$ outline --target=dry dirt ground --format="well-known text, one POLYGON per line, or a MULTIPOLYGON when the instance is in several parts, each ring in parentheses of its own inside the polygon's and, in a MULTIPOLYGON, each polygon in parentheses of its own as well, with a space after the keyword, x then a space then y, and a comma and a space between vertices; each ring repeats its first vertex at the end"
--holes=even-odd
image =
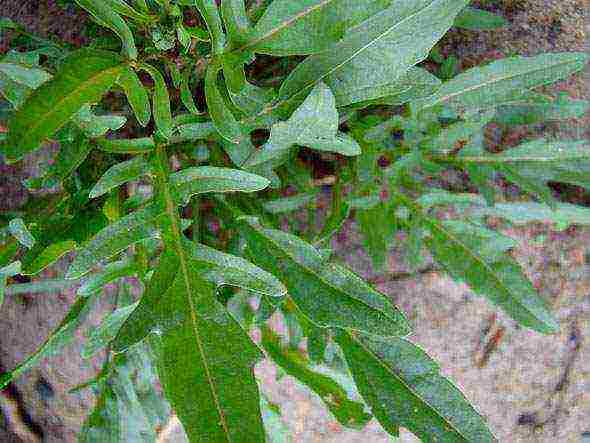
MULTIPOLYGON (((590 435, 590 230, 573 227, 564 232, 554 232, 549 225, 503 229, 520 242, 515 254, 560 320, 561 332, 552 336, 542 336, 520 328, 466 288, 435 272, 401 279, 396 277, 403 268, 400 250, 394 250, 390 258, 389 274, 376 276, 372 271, 367 257, 359 251, 354 225, 345 241, 333 244, 338 256, 350 264, 355 271, 371 279, 408 314, 415 326, 413 339, 441 363, 442 372, 452 378, 487 419, 501 442, 587 442, 590 435)), ((52 357, 20 379, 0 399, 0 406, 4 420, 0 420, 0 442, 71 441, 93 402, 91 393, 67 394, 68 390, 96 373, 100 359, 83 364, 79 358, 80 340, 60 356, 52 357)), ((590 50, 586 37, 590 29, 590 5, 587 0, 500 0, 483 2, 488 9, 500 12, 511 22, 508 29, 491 32, 454 32, 445 39, 444 50, 459 55, 465 67, 487 60, 516 53, 530 55, 546 51, 590 50)), ((288 376, 276 381, 274 368, 266 362, 256 368, 270 400, 280 405, 293 442, 391 442, 374 421, 362 432, 351 431, 341 427, 325 409, 319 399, 302 388, 288 376)), ((0 370, 11 367, 34 350, 65 313, 74 298, 70 292, 59 294, 35 295, 5 301, 0 319, 0 370)), ((49 0, 43 2, 2 0, 0 15, 16 17, 32 30, 48 34, 57 33, 73 42, 79 41, 79 15, 72 11, 64 14, 49 0)), ((590 73, 560 84, 552 90, 566 90, 576 97, 590 97, 590 73)), ((546 131, 560 131, 582 137, 590 137, 590 115, 563 128, 546 127, 546 131)), ((173 420, 161 441, 176 442, 185 441, 181 429, 173 420)), ((17 181, 0 187, 13 198, 19 195, 17 181)), ((2 169, 2 182, 18 172, 2 169)), ((409 433, 403 432, 401 442, 417 441, 409 433)), ((98 314, 89 319, 89 325, 96 325, 102 317, 98 314)), ((105 297, 104 310, 110 308, 105 297)))

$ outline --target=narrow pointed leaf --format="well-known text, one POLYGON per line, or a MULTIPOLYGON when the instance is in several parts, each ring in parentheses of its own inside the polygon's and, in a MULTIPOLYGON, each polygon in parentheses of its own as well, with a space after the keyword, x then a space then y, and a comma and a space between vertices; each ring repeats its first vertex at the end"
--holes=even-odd
POLYGON ((338 95, 341 91, 357 89, 360 80, 364 86, 372 85, 391 84, 406 73, 408 69, 426 58, 430 50, 451 26, 456 15, 468 2, 467 0, 403 0, 382 11, 349 31, 343 39, 327 51, 310 56, 293 71, 282 85, 279 94, 279 99, 286 100, 305 93, 319 81, 323 81, 338 95))
POLYGON ((552 53, 544 54, 533 57, 515 57, 499 60, 482 67, 475 67, 460 74, 444 84, 437 93, 423 100, 417 102, 419 106, 426 108, 439 104, 445 104, 458 111, 467 111, 492 107, 514 100, 515 96, 521 95, 523 90, 530 89, 555 82, 583 69, 588 62, 589 58, 587 54, 573 52, 569 53, 552 53))
POLYGON ((153 111, 154 119, 157 129, 165 138, 169 138, 171 136, 174 126, 170 106, 170 100, 167 87, 163 76, 157 69, 149 65, 142 65, 142 69, 149 73, 154 81, 153 104, 153 111))
POLYGON ((479 156, 463 155, 457 158, 469 165, 470 164, 489 165, 506 174, 509 180, 513 181, 525 190, 546 200, 545 195, 549 195, 548 199, 551 200, 551 194, 546 184, 551 181, 569 183, 590 189, 590 144, 587 140, 573 141, 551 141, 541 139, 524 143, 514 148, 508 149, 499 154, 488 154, 479 156))
POLYGON ((219 68, 214 65, 209 65, 205 78, 205 93, 208 110, 215 127, 221 136, 233 143, 239 143, 244 137, 240 124, 236 119, 226 104, 217 84, 217 80, 219 68))
POLYGON ((0 390, 4 389, 10 382, 39 363, 45 358, 55 354, 63 349, 73 339, 78 328, 85 318, 94 302, 94 298, 90 297, 80 297, 72 306, 66 316, 58 326, 51 333, 44 343, 30 356, 11 371, 0 375, 0 390))
POLYGON ((469 403, 459 389, 439 373, 439 365, 421 349, 405 339, 393 337, 375 337, 360 333, 342 333, 338 334, 337 340, 343 351, 358 388, 382 426, 389 432, 395 432, 398 426, 408 429, 424 442, 495 442, 495 438, 488 428, 483 418, 469 403))
POLYGON ((137 119, 141 126, 146 126, 151 118, 151 111, 148 94, 145 88, 139 79, 137 75, 131 68, 128 68, 123 70, 121 75, 118 80, 118 83, 122 88, 137 119))
POLYGON ((275 0, 269 5, 264 14, 256 24, 253 38, 242 48, 251 50, 260 53, 279 56, 312 54, 327 49, 345 35, 346 31, 391 4, 392 0, 275 0))
POLYGON ((189 252, 191 259, 198 264, 202 276, 206 280, 218 287, 226 285, 237 287, 272 297, 281 297, 287 294, 287 290, 283 284, 274 276, 240 257, 225 253, 201 244, 192 243, 187 241, 186 248, 189 252))
POLYGON ((106 171, 89 193, 89 198, 96 198, 123 184, 137 179, 149 173, 150 169, 149 163, 141 156, 137 156, 130 160, 114 165, 106 171))
POLYGON ((485 296, 521 324, 542 333, 552 333, 558 329, 558 324, 546 305, 517 263, 500 249, 489 243, 495 239, 472 230, 466 230, 462 224, 448 222, 444 223, 425 217, 422 224, 430 231, 431 236, 426 242, 436 261, 444 267, 453 278, 465 282, 477 293, 485 296))
POLYGON ((132 276, 138 272, 138 265, 132 261, 125 259, 107 264, 103 269, 89 276, 77 290, 77 294, 81 296, 88 296, 100 291, 104 286, 122 277, 132 276))
POLYGON ((112 115, 96 115, 94 113, 89 105, 85 105, 74 115, 73 119, 74 123, 85 133, 87 137, 93 138, 103 136, 108 132, 120 129, 128 120, 123 116, 111 114, 112 115))
POLYGON ((106 2, 98 0, 76 0, 76 3, 91 14, 97 21, 100 25, 108 28, 114 32, 121 40, 123 44, 123 51, 126 57, 133 60, 137 58, 137 50, 132 33, 128 26, 116 11, 112 9, 112 5, 110 5, 106 2))
POLYGON ((173 189, 174 197, 179 204, 186 205, 190 199, 191 196, 211 192, 254 192, 262 190, 268 187, 269 182, 266 178, 247 172, 236 169, 207 166, 193 167, 185 169, 171 175, 170 182, 173 189))
POLYGON ((54 78, 40 86, 19 109, 9 124, 9 135, 4 149, 8 161, 13 162, 18 160, 28 153, 38 148, 41 143, 75 115, 84 104, 98 102, 109 89, 119 76, 123 68, 121 58, 112 53, 101 51, 83 49, 69 55, 54 78))
POLYGON ((361 149, 357 142, 349 135, 338 132, 339 119, 334 96, 328 87, 320 82, 312 91, 302 104, 287 121, 276 123, 272 127, 269 141, 247 161, 246 166, 251 167, 285 156, 294 145, 302 145, 321 151, 334 152, 348 156, 360 155, 361 149))
POLYGON ((104 349, 113 341, 123 324, 136 308, 139 302, 138 302, 119 308, 106 316, 100 325, 95 328, 89 335, 81 351, 82 358, 87 359, 91 358, 99 352, 104 349))
POLYGON ((195 0, 195 5, 204 19, 211 37, 213 53, 216 54, 223 52, 225 41, 225 36, 223 32, 222 24, 218 9, 215 0, 195 0))
POLYGON ((151 205, 132 213, 122 218, 103 229, 86 244, 78 253, 74 261, 68 270, 66 277, 68 279, 75 279, 81 277, 90 271, 92 267, 124 250, 131 245, 150 238, 156 238, 160 235, 155 225, 155 221, 162 212, 160 208, 154 204, 151 205))
POLYGON ((228 36, 230 42, 235 46, 243 44, 251 31, 249 20, 246 14, 245 4, 244 0, 223 0, 221 3, 221 10, 228 36))
POLYGON ((477 31, 486 30, 492 30, 504 27, 508 25, 508 21, 501 16, 481 9, 470 7, 466 7, 456 18, 454 25, 457 27, 469 30, 477 31))
POLYGON ((250 257, 256 265, 279 277, 286 286, 290 296, 305 316, 321 327, 336 327, 360 330, 379 335, 406 335, 409 331, 408 323, 402 313, 393 306, 385 296, 374 289, 350 271, 342 267, 327 262, 317 249, 295 236, 279 231, 262 227, 255 218, 243 217, 241 221, 241 227, 247 241, 250 257))
POLYGON ((99 148, 107 152, 122 154, 135 154, 146 153, 155 150, 155 143, 152 137, 142 137, 144 138, 128 139, 112 139, 100 138, 95 140, 99 148))
POLYGON ((29 264, 24 268, 22 274, 25 275, 35 275, 48 267, 57 261, 66 254, 75 249, 77 246, 76 242, 71 240, 67 240, 60 242, 54 243, 48 246, 29 264))

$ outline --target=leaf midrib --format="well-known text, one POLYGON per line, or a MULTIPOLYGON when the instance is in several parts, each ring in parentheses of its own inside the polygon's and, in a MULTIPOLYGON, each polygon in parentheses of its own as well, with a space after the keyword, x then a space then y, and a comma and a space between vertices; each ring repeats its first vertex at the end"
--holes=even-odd
MULTIPOLYGON (((570 60, 552 65, 549 67, 543 67, 524 72, 493 78, 486 82, 477 84, 457 92, 441 96, 426 106, 426 108, 434 106, 439 103, 445 102, 459 95, 468 93, 487 86, 515 78, 524 76, 544 71, 566 65, 580 63, 578 60, 570 60)), ((543 82, 544 84, 548 82, 543 82)))
POLYGON ((225 415, 221 407, 220 399, 217 394, 215 382, 206 356, 197 321, 196 309, 192 295, 193 293, 188 270, 188 263, 182 243, 181 233, 176 205, 171 192, 167 178, 166 169, 163 167, 162 160, 166 158, 166 153, 163 146, 157 146, 158 154, 158 161, 159 173, 163 175, 162 180, 164 198, 166 207, 166 211, 171 223, 174 248, 178 257, 184 282, 186 288, 192 327, 200 356, 204 367, 205 373, 220 421, 222 427, 228 442, 231 442, 230 435, 225 415))
MULTIPOLYGON (((264 236, 264 238, 271 242, 276 248, 282 251, 285 255, 299 266, 316 277, 320 281, 337 292, 342 294, 351 299, 368 307, 370 310, 377 311, 398 325, 400 323, 386 312, 373 306, 369 305, 366 301, 353 296, 350 294, 335 286, 330 282, 326 280, 314 270, 299 262, 290 252, 283 248, 280 244, 276 242, 269 236, 264 236)), ((322 269, 326 267, 327 261, 321 264, 322 269)), ((352 327, 347 327, 348 330, 357 330, 352 327)), ((358 330, 359 332, 365 332, 369 334, 373 334, 366 331, 358 330)), ((251 228, 258 232, 258 230, 254 227, 251 228)), ((393 310, 398 309, 392 305, 393 310)), ((392 335, 398 337, 401 335, 392 335)), ((309 319, 314 323, 314 320, 309 319)), ((372 288, 372 290, 377 291, 372 288)))
MULTIPOLYGON (((436 408, 423 398, 422 395, 409 385, 406 382, 401 376, 391 368, 369 348, 356 338, 354 334, 347 332, 348 335, 364 350, 375 359, 378 363, 382 367, 402 384, 417 398, 422 402, 439 417, 443 421, 449 425, 457 434, 467 441, 470 440, 452 423, 436 408)), ((440 377, 442 376, 438 373, 434 375, 440 377)), ((403 338, 399 339, 403 341, 403 338)))
POLYGON ((404 18, 390 27, 376 38, 371 40, 362 46, 349 57, 344 60, 340 63, 335 65, 318 79, 316 79, 312 82, 301 88, 298 92, 283 100, 286 101, 320 81, 334 72, 355 58, 361 53, 387 36, 402 25, 421 14, 440 2, 440 0, 435 0, 426 6, 404 18))
POLYGON ((496 282, 496 287, 509 295, 511 299, 515 300, 519 306, 523 308, 532 315, 535 320, 545 326, 545 322, 538 318, 535 312, 531 311, 529 307, 522 303, 518 297, 513 297, 513 293, 510 289, 494 271, 492 267, 485 261, 477 255, 466 245, 462 241, 447 230, 440 224, 428 219, 423 219, 427 224, 445 235, 452 241, 459 245, 473 260, 481 264, 488 273, 496 282))
POLYGON ((390 28, 376 39, 370 42, 359 50, 354 55, 320 78, 300 89, 295 93, 279 100, 275 103, 268 106, 254 116, 243 119, 241 122, 245 124, 250 121, 254 121, 255 119, 271 112, 287 102, 297 95, 306 90, 314 84, 321 80, 332 73, 357 56, 362 51, 376 42, 407 20, 412 18, 426 10, 438 2, 432 2, 432 3, 413 14, 407 17, 401 21, 396 23, 396 25, 390 28))
POLYGON ((247 43, 241 47, 237 49, 237 52, 242 52, 252 47, 256 46, 262 42, 269 39, 282 30, 287 28, 294 23, 306 17, 310 14, 334 1, 335 0, 323 0, 322 2, 308 8, 295 15, 287 20, 283 21, 280 25, 274 28, 265 34, 247 43))

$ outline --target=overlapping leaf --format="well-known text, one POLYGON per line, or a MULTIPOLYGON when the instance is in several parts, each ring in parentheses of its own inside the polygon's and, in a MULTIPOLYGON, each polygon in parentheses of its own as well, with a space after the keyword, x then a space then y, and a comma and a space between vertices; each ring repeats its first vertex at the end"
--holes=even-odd
POLYGON ((287 121, 277 123, 272 126, 270 138, 266 144, 248 160, 245 166, 252 167, 275 159, 284 157, 294 145, 306 146, 321 151, 334 152, 348 156, 360 155, 360 148, 357 142, 351 137, 338 131, 338 114, 334 97, 329 88, 324 83, 319 83, 302 104, 287 121))
POLYGON ((107 170, 92 189, 89 195, 90 198, 96 198, 123 184, 137 179, 149 173, 150 169, 149 163, 141 156, 136 156, 136 157, 121 163, 116 164, 107 170))
POLYGON ((9 136, 4 148, 7 160, 13 162, 18 160, 28 153, 38 148, 45 138, 50 136, 80 110, 84 104, 97 102, 117 79, 123 68, 122 60, 116 54, 100 51, 83 49, 70 54, 62 65, 60 70, 54 78, 40 86, 26 101, 18 110, 9 125, 9 136))
POLYGON ((497 441, 487 427, 484 419, 469 403, 460 390, 447 379, 440 375, 438 365, 421 349, 405 339, 394 337, 376 337, 361 333, 342 333, 337 336, 337 340, 343 351, 358 388, 382 426, 390 433, 395 433, 398 426, 408 429, 423 441, 460 442, 491 442, 497 441))
POLYGON ((325 257, 311 245, 293 235, 261 226, 256 218, 243 217, 241 221, 241 227, 248 243, 249 257, 257 265, 280 278, 286 286, 290 296, 305 316, 322 327, 337 327, 365 331, 369 333, 381 335, 406 335, 410 330, 404 315, 394 307, 385 296, 375 290, 352 272, 340 266, 327 262, 325 257))
POLYGON ((422 224, 430 231, 431 236, 426 242, 436 261, 443 266, 452 277, 468 284, 473 291, 486 297, 522 325, 543 333, 552 333, 558 329, 558 323, 548 309, 546 304, 523 273, 519 265, 504 252, 510 245, 499 234, 474 228, 460 222, 441 222, 425 217, 422 224))
MULTIPOLYGON (((350 30, 342 40, 327 51, 310 56, 291 73, 280 88, 279 99, 287 100, 305 93, 318 82, 323 81, 332 89, 337 96, 349 97, 339 104, 346 104, 358 99, 378 98, 370 94, 371 87, 381 88, 393 84, 405 74, 409 68, 426 58, 430 50, 451 26, 456 15, 468 2, 464 0, 403 0, 382 11, 350 30), (348 91, 359 91, 360 96, 353 99, 348 91)), ((386 89, 381 94, 390 95, 386 89)))

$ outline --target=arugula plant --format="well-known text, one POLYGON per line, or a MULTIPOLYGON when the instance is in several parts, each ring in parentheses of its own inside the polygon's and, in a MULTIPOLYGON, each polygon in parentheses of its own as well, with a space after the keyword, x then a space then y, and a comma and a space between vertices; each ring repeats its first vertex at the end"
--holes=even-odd
MULTIPOLYGON (((4 100, 1 117, 8 122, 0 145, 5 163, 17 163, 49 141, 59 141, 59 153, 25 184, 36 192, 24 208, 4 214, 0 255, 0 297, 77 286, 77 298, 66 317, 34 354, 0 378, 0 388, 71 341, 106 284, 133 277, 144 289, 139 299, 120 298, 114 311, 89 336, 81 357, 88 358, 107 350, 101 374, 78 389, 93 387, 99 398, 80 435, 81 441, 152 441, 168 410, 155 401, 151 371, 137 380, 132 371, 149 368, 152 356, 164 393, 191 441, 282 441, 279 412, 260 391, 253 368, 265 357, 318 395, 341 425, 360 429, 373 417, 394 437, 403 426, 425 441, 495 441, 483 418, 424 351, 407 338, 412 328, 402 312, 385 296, 331 256, 330 239, 354 218, 376 268, 384 267, 390 246, 403 236, 409 265, 419 268, 429 254, 440 268, 469 286, 523 326, 544 334, 557 331, 557 321, 509 252, 516 242, 486 225, 490 215, 518 222, 551 218, 561 223, 589 223, 586 209, 558 202, 547 183, 558 182, 590 189, 590 146, 586 140, 533 140, 492 153, 483 134, 490 123, 506 127, 579 116, 588 109, 588 103, 563 96, 554 99, 534 90, 582 71, 589 57, 577 52, 502 59, 458 73, 457 59, 444 59, 435 45, 452 26, 487 30, 506 24, 501 18, 468 6, 469 0, 279 0, 258 2, 198 0, 75 0, 105 32, 83 50, 38 39, 19 39, 21 51, 11 50, 0 59, 0 86, 4 100), (74 257, 63 279, 12 285, 14 276, 33 277, 74 250, 74 257), (440 177, 449 170, 464 174, 478 194, 452 191, 440 177), (506 202, 496 184, 498 175, 518 186, 530 201, 506 202), (318 216, 318 201, 330 194, 326 217, 318 216), (442 221, 437 210, 458 208, 442 221), (296 215, 307 209, 309 219, 302 223, 296 215), (276 331, 277 317, 288 332, 276 331)), ((2 27, 21 33, 20 26, 3 19, 2 27)))

